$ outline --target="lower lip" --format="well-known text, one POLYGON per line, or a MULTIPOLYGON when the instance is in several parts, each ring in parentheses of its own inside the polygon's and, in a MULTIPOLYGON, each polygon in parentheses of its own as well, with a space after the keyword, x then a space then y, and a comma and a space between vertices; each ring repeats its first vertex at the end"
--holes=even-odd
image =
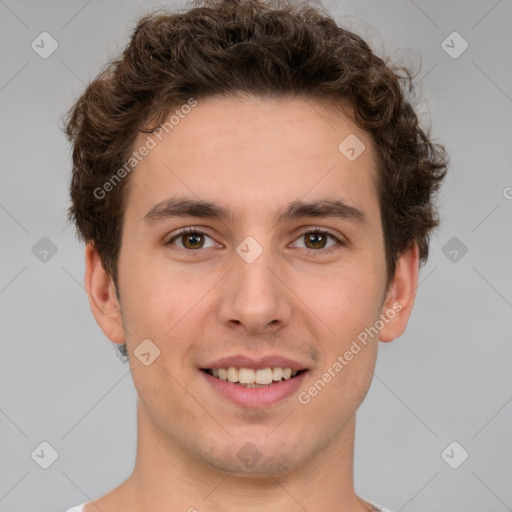
POLYGON ((287 398, 296 392, 302 383, 308 371, 303 371, 294 378, 273 383, 267 387, 255 388, 249 388, 216 378, 203 371, 200 371, 212 387, 222 395, 239 406, 255 408, 273 405, 287 398))

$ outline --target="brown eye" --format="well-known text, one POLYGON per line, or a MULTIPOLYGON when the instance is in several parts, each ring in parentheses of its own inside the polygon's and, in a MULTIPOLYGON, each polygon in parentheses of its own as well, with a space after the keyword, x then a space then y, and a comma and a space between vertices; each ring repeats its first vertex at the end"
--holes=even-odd
POLYGON ((204 243, 204 240, 202 239, 203 235, 198 233, 191 233, 193 234, 189 234, 181 235, 181 239, 183 243, 184 246, 189 249, 194 249, 201 248, 204 243))
POLYGON ((296 242, 295 246, 304 249, 311 254, 318 253, 318 255, 330 253, 330 252, 338 249, 345 244, 332 234, 327 231, 317 228, 312 230, 302 233, 297 240, 299 241, 303 240, 304 246, 296 242), (333 241, 329 245, 329 239, 333 241))
POLYGON ((180 249, 189 250, 195 250, 212 247, 216 244, 212 243, 209 247, 205 247, 205 238, 212 239, 207 234, 197 229, 187 228, 178 233, 168 241, 166 245, 177 245, 180 249))
POLYGON ((304 235, 306 242, 306 246, 311 249, 323 249, 327 242, 327 233, 311 232, 304 235))

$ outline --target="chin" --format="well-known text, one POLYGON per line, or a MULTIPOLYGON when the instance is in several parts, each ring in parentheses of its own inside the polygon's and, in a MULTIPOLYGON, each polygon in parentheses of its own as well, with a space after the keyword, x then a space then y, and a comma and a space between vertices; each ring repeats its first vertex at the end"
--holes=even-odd
POLYGON ((218 442, 211 441, 211 447, 201 446, 195 443, 196 454, 203 462, 213 470, 232 474, 233 476, 245 478, 263 478, 283 476, 299 468, 312 459, 330 443, 328 439, 323 442, 319 439, 310 439, 306 436, 301 436, 296 433, 288 435, 281 433, 280 437, 276 431, 274 440, 268 429, 265 429, 265 433, 259 436, 255 435, 239 435, 224 445, 218 442))
POLYGON ((204 462, 212 469, 216 471, 228 473, 235 477, 256 479, 281 476, 291 472, 300 467, 304 462, 304 458, 297 454, 290 451, 287 447, 283 447, 278 453, 274 452, 271 456, 265 456, 259 451, 253 453, 254 461, 244 461, 233 455, 231 451, 221 454, 214 454, 210 453, 202 455, 204 462))

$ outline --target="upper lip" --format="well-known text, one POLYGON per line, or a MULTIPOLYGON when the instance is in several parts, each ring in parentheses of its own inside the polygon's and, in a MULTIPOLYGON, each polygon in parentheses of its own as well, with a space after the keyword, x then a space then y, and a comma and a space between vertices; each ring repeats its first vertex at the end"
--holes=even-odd
POLYGON ((234 355, 236 356, 224 357, 202 366, 202 369, 210 369, 227 368, 229 367, 258 369, 280 367, 285 368, 289 368, 296 371, 307 369, 307 366, 297 361, 284 357, 276 355, 270 355, 258 358, 244 355, 234 355))

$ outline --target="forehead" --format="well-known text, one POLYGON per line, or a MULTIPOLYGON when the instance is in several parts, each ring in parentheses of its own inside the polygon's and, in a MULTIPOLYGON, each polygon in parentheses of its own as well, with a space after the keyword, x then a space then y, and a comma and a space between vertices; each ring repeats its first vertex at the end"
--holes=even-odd
MULTIPOLYGON (((298 199, 313 201, 315 197, 341 199, 348 205, 367 211, 370 216, 378 214, 377 197, 375 186, 375 166, 370 136, 356 125, 351 118, 348 110, 333 109, 314 101, 301 99, 212 98, 198 102, 195 107, 187 109, 150 135, 152 147, 137 165, 132 175, 127 200, 127 212, 135 207, 139 216, 170 197, 186 196, 229 206, 232 219, 267 212, 274 219, 282 206, 298 199)), ((136 148, 149 140, 146 135, 138 137, 136 148)))

